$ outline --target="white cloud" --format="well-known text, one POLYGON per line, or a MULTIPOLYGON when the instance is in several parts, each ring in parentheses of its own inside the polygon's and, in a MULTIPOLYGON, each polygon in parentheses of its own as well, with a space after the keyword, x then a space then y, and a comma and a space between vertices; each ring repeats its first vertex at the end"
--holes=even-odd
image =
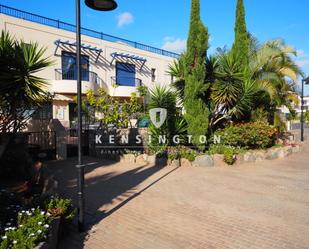
POLYGON ((125 12, 121 13, 121 14, 117 16, 118 23, 117 24, 118 27, 122 27, 126 25, 130 24, 134 22, 134 18, 132 14, 129 12, 125 12))
POLYGON ((172 36, 167 36, 163 38, 163 41, 166 42, 175 40, 176 39, 172 36))
POLYGON ((301 58, 308 57, 309 55, 303 50, 301 49, 299 49, 295 52, 297 52, 297 57, 301 58))
POLYGON ((187 43, 185 39, 176 38, 168 36, 163 39, 164 43, 164 46, 163 44, 162 49, 175 52, 178 53, 183 53, 186 47, 186 43, 187 43))
POLYGON ((296 64, 301 67, 304 67, 309 66, 309 59, 307 60, 302 60, 296 61, 296 64))

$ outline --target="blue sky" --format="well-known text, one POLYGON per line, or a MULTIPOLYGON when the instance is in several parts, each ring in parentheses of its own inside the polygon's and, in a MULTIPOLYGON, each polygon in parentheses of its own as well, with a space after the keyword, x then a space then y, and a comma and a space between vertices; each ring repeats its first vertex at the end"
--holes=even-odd
MULTIPOLYGON (((178 52, 183 49, 187 35, 190 10, 190 0, 158 0, 154 1, 146 0, 117 0, 119 8, 112 12, 98 12, 87 8, 82 1, 82 26, 136 41, 178 52)), ((282 38, 289 44, 294 46, 298 51, 297 63, 302 67, 304 72, 309 76, 309 18, 308 14, 309 6, 309 1, 305 0, 244 0, 246 6, 247 22, 248 30, 252 33, 261 41, 276 38, 282 38)), ((231 46, 234 36, 233 32, 236 0, 201 0, 201 16, 211 35, 210 44, 210 53, 214 51, 216 47, 221 47, 225 45, 231 46)), ((75 0, 54 0, 50 1, 34 0, 0 0, 2 4, 72 23, 75 23, 75 0)))

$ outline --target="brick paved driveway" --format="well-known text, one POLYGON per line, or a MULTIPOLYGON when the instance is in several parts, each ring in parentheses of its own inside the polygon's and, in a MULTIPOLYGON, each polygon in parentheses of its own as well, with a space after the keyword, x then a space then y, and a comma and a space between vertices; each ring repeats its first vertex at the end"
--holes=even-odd
MULTIPOLYGON (((154 166, 137 166, 100 162, 87 166, 87 223, 89 230, 88 235, 79 235, 73 228, 68 237, 61 242, 60 248, 67 249, 74 248, 105 249, 156 249, 225 248, 248 248, 309 249, 309 151, 305 150, 286 159, 251 164, 235 167, 213 168, 190 168, 186 167, 176 168, 168 167, 162 168, 154 166)), ((74 198, 76 189, 75 170, 73 166, 73 161, 50 163, 49 168, 58 182, 59 191, 74 198)), ((87 161, 92 163, 94 158, 87 161)))

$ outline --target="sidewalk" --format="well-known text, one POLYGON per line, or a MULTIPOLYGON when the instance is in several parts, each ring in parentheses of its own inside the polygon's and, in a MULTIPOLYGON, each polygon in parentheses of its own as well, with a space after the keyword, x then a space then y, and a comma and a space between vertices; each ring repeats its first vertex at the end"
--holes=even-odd
MULTIPOLYGON (((117 164, 109 164, 103 161, 88 167, 86 178, 87 212, 87 225, 89 229, 88 235, 83 236, 77 233, 74 228, 70 235, 61 243, 60 248, 118 249, 171 249, 208 248, 272 248, 305 249, 309 248, 309 151, 307 148, 302 152, 281 160, 260 162, 256 164, 249 164, 236 167, 212 168, 198 168, 188 167, 174 168, 170 167, 160 168, 153 166, 137 166, 117 164)), ((48 167, 54 174, 54 178, 59 181, 59 190, 71 197, 75 197, 76 191, 76 172, 72 162, 53 163, 48 167)), ((88 158, 88 162, 94 161, 88 158)))

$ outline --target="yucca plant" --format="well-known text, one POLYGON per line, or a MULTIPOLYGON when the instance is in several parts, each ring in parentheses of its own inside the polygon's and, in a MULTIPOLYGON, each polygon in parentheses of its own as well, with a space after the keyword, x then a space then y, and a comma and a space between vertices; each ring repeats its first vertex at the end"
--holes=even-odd
POLYGON ((166 120, 162 126, 158 128, 151 124, 149 128, 150 135, 153 137, 151 145, 153 147, 158 147, 160 151, 162 146, 158 143, 158 139, 159 135, 165 135, 167 138, 167 146, 172 142, 172 137, 177 133, 176 124, 176 120, 178 116, 176 105, 176 93, 172 90, 164 86, 157 85, 152 89, 150 91, 150 98, 148 106, 149 110, 155 108, 163 108, 167 110, 167 116, 166 120))
POLYGON ((31 42, 27 43, 21 40, 17 40, 8 33, 3 31, 2 32, 0 38, 0 104, 1 102, 0 113, 1 117, 0 122, 0 132, 12 132, 14 133, 24 128, 33 111, 43 103, 49 100, 50 96, 46 90, 47 85, 47 81, 36 74, 52 64, 51 60, 45 56, 46 49, 41 47, 36 43, 31 42))

